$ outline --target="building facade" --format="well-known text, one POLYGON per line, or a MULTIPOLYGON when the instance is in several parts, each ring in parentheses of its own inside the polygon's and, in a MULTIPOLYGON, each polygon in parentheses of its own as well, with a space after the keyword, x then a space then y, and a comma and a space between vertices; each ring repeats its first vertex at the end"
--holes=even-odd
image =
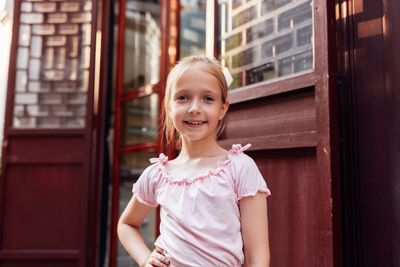
MULTIPOLYGON (((396 163, 399 155, 399 141, 395 138, 399 132, 397 69, 399 33, 395 28, 400 5, 394 0, 355 1, 291 0, 148 0, 73 0, 19 0, 14 3, 13 32, 10 56, 0 189, 0 266, 136 266, 117 240, 116 226, 119 215, 130 198, 132 185, 149 164, 148 160, 162 152, 173 158, 176 154, 175 147, 167 144, 162 129, 162 105, 167 74, 177 61, 188 55, 203 54, 216 57, 230 70, 234 78, 229 94, 230 106, 226 127, 218 142, 225 148, 237 143, 253 145, 247 153, 255 159, 272 192, 268 199, 271 252, 271 266, 395 266, 400 263, 399 242, 399 168, 396 163)), ((158 234, 159 211, 155 208, 145 220, 141 230, 150 248, 158 234)))

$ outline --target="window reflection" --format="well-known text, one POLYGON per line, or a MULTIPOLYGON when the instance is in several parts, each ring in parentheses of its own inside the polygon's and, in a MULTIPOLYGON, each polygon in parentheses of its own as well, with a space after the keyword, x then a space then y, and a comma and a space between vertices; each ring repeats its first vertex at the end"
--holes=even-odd
POLYGON ((267 0, 259 1, 227 0, 220 1, 218 13, 219 13, 221 59, 227 67, 231 70, 234 81, 231 85, 231 89, 293 74, 312 69, 313 65, 313 45, 312 0, 267 0))
POLYGON ((139 1, 127 0, 126 5, 126 27, 125 31, 124 82, 124 92, 136 89, 147 84, 154 84, 159 81, 160 73, 160 47, 161 49, 160 11, 161 1, 139 1))
POLYGON ((159 99, 158 94, 152 94, 152 95, 134 99, 126 102, 123 105, 123 112, 122 110, 123 118, 122 145, 130 145, 142 143, 156 142, 158 134, 158 107, 159 99))
POLYGON ((206 0, 180 0, 180 45, 179 56, 181 59, 190 55, 200 55, 205 54, 205 35, 206 21, 205 23, 206 15, 206 0))

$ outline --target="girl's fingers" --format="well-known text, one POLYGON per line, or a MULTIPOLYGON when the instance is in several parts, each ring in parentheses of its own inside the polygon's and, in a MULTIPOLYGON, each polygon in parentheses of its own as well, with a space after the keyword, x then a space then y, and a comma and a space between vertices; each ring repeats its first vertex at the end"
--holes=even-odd
POLYGON ((165 255, 164 252, 164 250, 158 247, 155 247, 155 250, 160 253, 164 255, 165 255))
POLYGON ((149 263, 151 266, 164 267, 168 267, 168 265, 161 262, 161 261, 154 257, 151 257, 149 261, 149 263))
POLYGON ((169 264, 170 263, 168 259, 166 258, 162 249, 156 247, 156 248, 152 253, 148 262, 154 266, 167 267, 169 264))
POLYGON ((168 259, 167 260, 166 256, 157 252, 154 255, 157 260, 164 264, 168 265, 170 263, 168 259))

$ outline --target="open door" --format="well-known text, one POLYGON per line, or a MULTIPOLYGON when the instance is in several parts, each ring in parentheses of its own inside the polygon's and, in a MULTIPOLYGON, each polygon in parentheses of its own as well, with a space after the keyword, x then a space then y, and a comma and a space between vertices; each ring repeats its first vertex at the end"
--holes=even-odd
MULTIPOLYGON (((117 6, 116 34, 114 38, 116 45, 114 102, 114 135, 113 144, 111 222, 110 237, 109 266, 129 266, 133 261, 117 239, 117 223, 120 215, 132 196, 132 187, 143 171, 150 163, 149 158, 158 157, 159 153, 164 152, 164 142, 161 133, 160 110, 164 95, 164 90, 168 66, 171 61, 167 54, 167 47, 171 41, 176 41, 169 33, 169 20, 175 17, 168 12, 176 13, 177 7, 174 1, 138 1, 120 0, 117 6)), ((157 209, 153 209, 143 222, 141 230, 147 245, 152 248, 156 239, 159 219, 157 209)))
POLYGON ((253 144, 247 153, 254 158, 267 182, 272 194, 268 199, 269 224, 271 251, 271 266, 340 266, 341 259, 340 226, 340 211, 336 210, 340 205, 338 166, 338 144, 335 72, 335 49, 334 8, 331 1, 313 0, 272 0, 268 1, 218 1, 218 35, 220 58, 231 71, 234 79, 229 95, 230 105, 226 128, 219 143, 227 149, 233 144, 253 144))
POLYGON ((95 204, 98 195, 97 182, 94 176, 94 156, 98 152, 95 141, 96 133, 95 120, 98 113, 99 79, 99 61, 96 62, 96 51, 100 52, 99 40, 96 35, 98 5, 101 1, 84 0, 80 1, 40 1, 18 0, 15 3, 12 41, 9 72, 4 138, 2 149, 3 158, 0 185, 0 266, 95 266, 95 259, 97 220, 95 204))

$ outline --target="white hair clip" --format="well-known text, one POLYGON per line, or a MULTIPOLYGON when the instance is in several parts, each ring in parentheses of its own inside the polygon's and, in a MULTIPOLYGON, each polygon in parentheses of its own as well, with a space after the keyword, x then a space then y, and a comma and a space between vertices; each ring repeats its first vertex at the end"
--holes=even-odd
POLYGON ((233 78, 228 68, 226 67, 223 68, 223 73, 225 77, 228 88, 229 87, 233 81, 233 78))

